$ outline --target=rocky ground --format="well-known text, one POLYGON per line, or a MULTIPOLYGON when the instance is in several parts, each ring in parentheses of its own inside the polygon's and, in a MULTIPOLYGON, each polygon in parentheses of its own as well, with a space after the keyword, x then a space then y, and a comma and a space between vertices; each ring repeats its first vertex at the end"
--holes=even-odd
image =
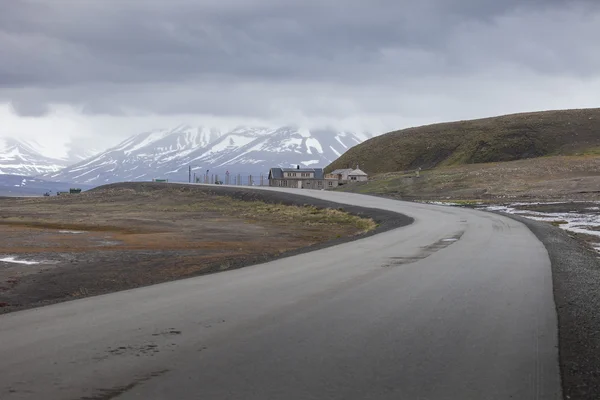
POLYGON ((337 209, 339 205, 310 203, 310 199, 279 194, 258 193, 249 189, 211 188, 181 185, 141 184, 118 184, 80 194, 45 198, 0 198, 0 313, 61 301, 126 289, 235 268, 284 256, 303 250, 336 243, 403 223, 396 215, 388 218, 379 213, 353 209, 337 209))

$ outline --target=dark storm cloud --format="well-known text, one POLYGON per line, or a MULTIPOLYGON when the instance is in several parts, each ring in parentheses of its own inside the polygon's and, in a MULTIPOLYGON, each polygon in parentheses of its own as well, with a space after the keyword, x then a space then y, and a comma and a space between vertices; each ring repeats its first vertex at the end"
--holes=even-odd
POLYGON ((413 1, 385 0, 297 0, 169 0, 24 0, 3 2, 0 19, 0 100, 12 101, 17 111, 27 114, 45 112, 45 103, 58 102, 84 105, 84 112, 119 113, 123 107, 135 107, 164 113, 209 111, 220 115, 269 113, 261 104, 261 95, 273 95, 277 87, 286 88, 290 85, 331 84, 361 88, 376 85, 400 85, 416 80, 472 76, 502 68, 519 68, 543 75, 565 75, 581 78, 596 74, 600 66, 599 51, 600 23, 597 1, 534 0, 427 0, 413 1), (258 85, 244 91, 236 99, 237 86, 247 84, 258 85))

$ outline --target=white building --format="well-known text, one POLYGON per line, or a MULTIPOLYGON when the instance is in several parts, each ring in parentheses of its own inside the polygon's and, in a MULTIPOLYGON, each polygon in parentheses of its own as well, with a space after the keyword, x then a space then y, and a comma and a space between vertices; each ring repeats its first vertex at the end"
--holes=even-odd
POLYGON ((368 181, 368 176, 364 171, 360 170, 357 165, 357 168, 348 173, 348 179, 350 182, 361 181, 368 181))
POLYGON ((339 183, 351 182, 368 181, 368 174, 358 168, 358 164, 356 169, 349 168, 347 169, 338 169, 333 171, 325 176, 328 179, 337 179, 339 183))

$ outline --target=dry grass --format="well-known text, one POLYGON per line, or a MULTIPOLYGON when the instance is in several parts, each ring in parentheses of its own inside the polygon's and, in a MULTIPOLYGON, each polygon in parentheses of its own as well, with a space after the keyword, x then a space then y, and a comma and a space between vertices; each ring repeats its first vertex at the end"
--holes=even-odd
POLYGON ((354 236, 377 227, 374 221, 349 214, 340 210, 266 203, 248 196, 249 201, 182 187, 131 184, 131 188, 107 188, 79 195, 44 198, 0 198, 0 254, 38 262, 25 268, 21 265, 5 264, 0 270, 0 302, 6 306, 0 308, 0 313, 23 307, 99 294, 226 270, 268 260, 283 253, 343 237, 354 236), (78 231, 74 234, 60 231, 78 231))
POLYGON ((368 183, 351 185, 340 188, 339 190, 370 194, 389 195, 414 199, 440 199, 492 201, 500 199, 553 199, 560 200, 569 199, 596 200, 600 192, 600 156, 556 156, 506 162, 454 166, 425 171, 417 178, 414 174, 388 173, 376 175, 368 183))
POLYGON ((260 201, 247 201, 199 192, 178 192, 165 188, 165 190, 137 191, 127 189, 105 192, 91 192, 76 196, 69 196, 46 198, 3 199, 0 211, 0 225, 43 229, 97 232, 111 232, 123 235, 133 235, 142 234, 149 238, 151 234, 159 234, 184 229, 200 219, 226 223, 233 219, 253 224, 267 224, 299 228, 339 227, 361 233, 373 229, 377 226, 372 220, 354 216, 340 210, 322 209, 310 206, 293 206, 277 204, 270 204, 260 201))

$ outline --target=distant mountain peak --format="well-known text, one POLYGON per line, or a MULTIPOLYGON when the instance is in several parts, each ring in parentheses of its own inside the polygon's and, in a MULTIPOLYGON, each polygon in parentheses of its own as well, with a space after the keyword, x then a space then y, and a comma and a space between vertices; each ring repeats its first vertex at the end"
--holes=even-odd
POLYGON ((36 148, 37 142, 19 140, 12 138, 0 138, 0 174, 5 175, 25 175, 29 176, 45 174, 51 172, 55 172, 60 170, 69 164, 66 160, 48 157, 40 153, 36 148))

